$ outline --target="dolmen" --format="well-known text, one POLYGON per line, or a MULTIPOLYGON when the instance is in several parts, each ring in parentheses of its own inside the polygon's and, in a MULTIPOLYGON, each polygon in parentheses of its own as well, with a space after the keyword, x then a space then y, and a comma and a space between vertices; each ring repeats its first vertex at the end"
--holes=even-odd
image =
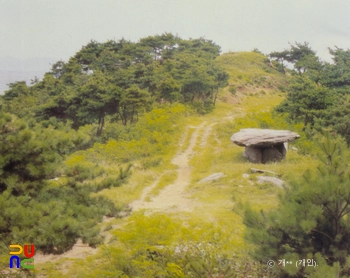
POLYGON ((243 155, 251 161, 257 163, 263 163, 281 161, 286 155, 287 150, 285 146, 289 142, 299 138, 301 136, 296 133, 286 130, 258 129, 259 128, 249 128, 245 129, 242 129, 238 132, 232 135, 231 140, 234 143, 239 146, 244 146, 245 148, 243 155))

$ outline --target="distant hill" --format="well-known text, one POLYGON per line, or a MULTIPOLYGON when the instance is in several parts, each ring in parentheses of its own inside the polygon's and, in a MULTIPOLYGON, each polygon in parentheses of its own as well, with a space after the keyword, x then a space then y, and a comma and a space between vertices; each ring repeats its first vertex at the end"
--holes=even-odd
POLYGON ((20 59, 12 57, 2 57, 0 60, 0 94, 3 94, 4 91, 8 89, 7 84, 17 81, 25 81, 30 85, 30 80, 34 78, 35 76, 41 79, 45 73, 51 69, 51 65, 57 61, 57 59, 45 57, 41 57, 28 59, 20 59))

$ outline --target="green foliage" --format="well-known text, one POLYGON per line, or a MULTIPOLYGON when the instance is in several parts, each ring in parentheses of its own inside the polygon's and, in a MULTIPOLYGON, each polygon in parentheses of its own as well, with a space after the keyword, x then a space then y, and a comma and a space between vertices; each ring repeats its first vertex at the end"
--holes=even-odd
POLYGON ((235 93, 236 95, 237 88, 235 86, 231 85, 230 85, 228 90, 229 90, 230 93, 234 95, 235 93))
POLYGON ((9 114, 1 113, 0 118, 0 132, 1 142, 0 151, 1 155, 0 162, 1 167, 0 174, 0 192, 8 191, 17 196, 24 195, 36 196, 38 190, 40 190, 44 185, 42 181, 54 173, 56 169, 56 165, 60 160, 59 154, 55 152, 57 141, 48 140, 48 138, 52 139, 50 132, 45 130, 35 133, 27 128, 26 123, 9 114))
MULTIPOLYGON (((350 154, 344 142, 338 138, 332 138, 331 134, 326 133, 324 137, 318 139, 321 151, 319 155, 320 164, 316 171, 307 170, 302 179, 298 178, 291 182, 290 189, 280 196, 280 204, 278 210, 267 212, 256 212, 247 206, 245 214, 245 223, 248 227, 247 234, 247 239, 257 245, 253 256, 265 264, 270 259, 278 261, 282 257, 286 259, 309 258, 322 257, 327 264, 336 268, 337 264, 341 266, 343 274, 349 274, 349 270, 345 263, 350 252, 349 245, 349 217, 350 191, 348 185, 349 173, 346 161, 350 158, 350 154)), ((285 270, 291 275, 304 274, 305 268, 297 270, 285 270)), ((321 261, 317 262, 322 265, 321 261)))
POLYGON ((195 101, 191 103, 191 108, 197 113, 201 115, 202 115, 212 112, 214 108, 214 104, 210 101, 209 102, 207 101, 205 102, 195 101))
POLYGON ((350 49, 345 50, 341 48, 335 47, 335 49, 329 49, 330 53, 333 57, 334 64, 325 63, 321 81, 323 85, 328 86, 326 87, 334 88, 343 93, 347 93, 350 85, 350 69, 349 65, 350 55, 350 49))
POLYGON ((344 97, 339 97, 339 99, 334 101, 334 105, 331 106, 325 113, 324 117, 317 119, 315 125, 317 129, 321 128, 325 126, 330 127, 338 134, 342 135, 344 137, 348 144, 350 144, 350 125, 349 127, 350 121, 350 96, 348 95, 344 97))
POLYGON ((263 55, 256 52, 229 52, 231 53, 226 53, 217 58, 215 62, 223 68, 229 75, 229 79, 230 87, 239 89, 250 86, 255 85, 266 88, 276 88, 280 85, 286 83, 286 77, 273 68, 271 66, 268 59, 263 55))
MULTIPOLYGON (((0 139, 3 143, 0 148, 0 212, 0 240, 3 244, 0 248, 3 253, 12 242, 34 242, 37 249, 47 253, 61 253, 70 249, 79 237, 93 246, 100 242, 98 229, 94 226, 106 214, 114 215, 118 212, 113 204, 101 197, 95 198, 90 197, 90 188, 76 184, 78 179, 68 179, 64 186, 58 186, 49 180, 61 171, 58 166, 62 159, 61 155, 71 150, 76 142, 81 142, 85 138, 69 138, 64 130, 56 130, 50 127, 45 129, 39 126, 29 129, 24 121, 19 120, 13 115, 1 113, 0 122, 0 139)), ((90 172, 85 170, 92 165, 82 163, 75 166, 84 170, 79 179, 89 178, 90 172)), ((121 171, 120 175, 124 181, 127 176, 128 169, 125 171, 121 171)), ((94 166, 95 174, 100 170, 94 166)))
POLYGON ((77 181, 89 180, 101 175, 103 172, 103 168, 96 163, 94 163, 90 161, 86 158, 86 154, 83 152, 76 152, 66 159, 65 163, 67 167, 65 172, 68 176, 73 177, 77 181))
POLYGON ((75 151, 85 149, 93 144, 94 134, 95 136, 96 131, 92 125, 86 125, 76 130, 70 128, 70 123, 66 123, 58 122, 55 118, 51 118, 47 121, 44 121, 39 124, 35 124, 32 128, 35 133, 44 133, 46 136, 41 139, 50 141, 52 145, 54 145, 58 153, 62 156, 70 154, 75 151))
MULTIPOLYGON (((92 41, 85 46, 66 63, 61 61, 53 65, 52 72, 45 75, 44 80, 31 87, 21 84, 8 95, 8 99, 1 98, 4 110, 14 112, 21 117, 35 115, 40 124, 29 121, 30 129, 23 127, 23 134, 14 136, 19 144, 23 142, 27 133, 33 136, 33 149, 38 152, 26 153, 34 158, 35 167, 25 165, 25 155, 22 164, 16 161, 22 170, 30 169, 31 177, 40 172, 39 161, 47 168, 41 180, 27 180, 33 187, 33 196, 25 195, 13 196, 7 191, 0 195, 0 228, 6 242, 23 240, 27 242, 39 240, 38 248, 47 253, 60 253, 69 249, 79 237, 94 247, 102 242, 96 223, 100 222, 103 215, 115 216, 119 210, 115 203, 130 203, 145 186, 153 182, 155 173, 169 164, 169 154, 176 151, 175 143, 184 129, 183 123, 192 120, 184 117, 192 111, 177 102, 190 103, 191 109, 202 115, 213 110, 219 89, 227 85, 228 77, 226 70, 231 67, 232 90, 239 92, 243 86, 258 86, 256 93, 263 87, 266 92, 261 100, 270 105, 270 90, 285 84, 286 78, 272 68, 266 58, 258 53, 231 53, 224 58, 219 56, 220 48, 211 41, 202 38, 183 40, 170 34, 143 38, 137 44, 123 40, 103 43, 92 41), (131 177, 131 162, 136 166, 131 177), (108 202, 102 195, 110 197, 108 202), (29 214, 27 207, 33 208, 29 214), (226 65, 225 58, 230 60, 226 65)), ((60 276, 81 277, 264 277, 274 277, 247 256, 239 256, 246 247, 241 236, 244 228, 238 215, 231 217, 230 209, 218 207, 217 195, 229 205, 227 197, 232 191, 247 190, 254 192, 252 187, 242 189, 236 185, 242 181, 232 175, 241 176, 247 167, 240 163, 230 177, 224 179, 225 185, 216 183, 193 188, 212 201, 209 209, 214 212, 209 219, 203 206, 192 220, 183 213, 180 218, 158 213, 148 216, 136 212, 129 219, 119 220, 122 225, 114 233, 116 239, 110 246, 103 246, 101 253, 85 262, 72 262, 74 267, 60 276), (220 222, 223 217, 230 225, 224 225, 220 222)), ((218 142, 223 142, 221 135, 229 139, 234 129, 247 124, 267 128, 285 127, 284 119, 273 118, 267 112, 251 114, 228 129, 215 136, 218 142)), ((205 166, 230 168, 233 159, 237 160, 237 152, 219 145, 205 153, 200 161, 205 166), (220 159, 225 163, 216 165, 220 159)), ((218 102, 218 106, 226 108, 204 118, 234 115, 229 105, 218 102)), ((244 100, 251 103, 248 110, 260 109, 254 90, 251 97, 244 100)), ((159 182, 162 187, 176 179, 176 171, 172 171, 159 182)), ((269 188, 268 195, 248 197, 270 202, 275 192, 269 188)), ((27 147, 25 142, 19 152, 25 154, 27 147)), ((271 103, 281 100, 275 95, 271 103)), ((187 147, 190 136, 185 141, 183 149, 187 147)))
MULTIPOLYGON (((89 277, 103 276, 124 277, 235 277, 247 276, 263 277, 263 269, 248 258, 241 258, 236 255, 229 242, 231 235, 221 227, 210 224, 200 223, 206 229, 199 229, 195 223, 184 225, 183 220, 159 213, 146 216, 141 213, 134 213, 129 219, 126 226, 113 232, 118 240, 116 244, 103 247, 100 253, 89 261, 80 263, 79 270, 80 276, 89 277), (93 260, 95 264, 91 264, 93 260)), ((73 275, 74 267, 69 274, 73 275)))
POLYGON ((284 58, 293 63, 299 74, 298 76, 294 77, 288 89, 287 99, 275 110, 284 113, 288 113, 289 119, 295 122, 302 122, 305 128, 315 128, 318 130, 325 127, 333 129, 337 133, 343 136, 349 144, 350 140, 347 116, 348 106, 348 95, 350 83, 349 79, 350 73, 349 61, 350 57, 349 50, 344 50, 340 48, 329 49, 334 61, 334 64, 324 63, 320 63, 314 51, 313 52, 306 42, 304 45, 300 44, 293 45, 290 51, 284 51, 284 58))
POLYGON ((118 175, 111 175, 106 178, 103 179, 98 185, 98 191, 102 189, 113 187, 117 187, 120 186, 127 181, 131 174, 131 170, 132 164, 128 164, 124 169, 121 167, 119 167, 119 171, 118 175))
POLYGON ((231 123, 227 123, 227 135, 237 132, 241 129, 246 128, 253 128, 276 129, 286 129, 290 128, 295 130, 296 128, 299 132, 300 128, 296 125, 292 126, 287 123, 286 119, 286 115, 283 116, 274 114, 270 112, 251 112, 244 116, 235 118, 235 121, 231 123))
POLYGON ((301 43, 296 42, 295 45, 290 44, 290 49, 279 52, 273 52, 268 55, 273 59, 275 59, 280 63, 277 66, 278 70, 285 74, 286 70, 284 64, 285 61, 293 64, 294 67, 297 71, 300 76, 306 73, 308 76, 310 78, 317 82, 322 66, 321 62, 320 62, 318 57, 316 56, 316 52, 312 50, 307 42, 301 43))
POLYGON ((141 158, 145 158, 164 153, 172 140, 172 136, 186 111, 186 107, 180 104, 176 104, 171 106, 165 106, 162 108, 156 108, 146 114, 133 126, 129 128, 125 128, 123 137, 121 136, 118 141, 114 139, 110 139, 106 144, 96 143, 85 155, 92 158, 93 163, 98 163, 101 161, 105 161, 108 163, 117 162, 126 163, 141 158))
POLYGON ((290 84, 287 97, 285 101, 275 110, 278 112, 288 112, 291 120, 298 121, 302 121, 305 127, 309 125, 313 126, 316 118, 324 117, 327 109, 333 104, 334 100, 334 96, 333 92, 322 86, 318 86, 313 82, 306 78, 296 78, 294 82, 290 84))
POLYGON ((161 35, 146 37, 135 43, 123 40, 102 43, 91 41, 66 62, 59 61, 53 65, 51 72, 47 73, 41 82, 35 81, 30 88, 23 81, 10 84, 10 89, 5 92, 3 108, 8 112, 14 113, 20 117, 35 117, 37 121, 49 121, 53 118, 60 122, 69 122, 75 130, 86 124, 97 124, 96 137, 100 137, 105 126, 106 117, 114 121, 120 121, 123 125, 132 124, 138 121, 139 116, 149 110, 154 102, 179 102, 187 103, 196 101, 204 105, 197 105, 199 113, 206 113, 212 109, 211 103, 215 103, 216 96, 218 89, 226 86, 228 76, 223 69, 213 62, 220 52, 220 47, 213 42, 204 38, 185 40, 171 34, 166 33, 161 35))
POLYGON ((26 117, 34 115, 33 107, 37 104, 37 100, 33 93, 32 88, 27 86, 25 81, 18 81, 20 82, 10 83, 9 86, 9 90, 5 91, 5 93, 2 97, 4 101, 4 105, 2 106, 3 110, 9 113, 15 114, 21 117, 26 117))
POLYGON ((146 158, 142 160, 142 164, 144 169, 148 169, 153 167, 157 167, 159 165, 163 162, 163 159, 160 157, 155 157, 157 158, 151 157, 150 158, 146 158))

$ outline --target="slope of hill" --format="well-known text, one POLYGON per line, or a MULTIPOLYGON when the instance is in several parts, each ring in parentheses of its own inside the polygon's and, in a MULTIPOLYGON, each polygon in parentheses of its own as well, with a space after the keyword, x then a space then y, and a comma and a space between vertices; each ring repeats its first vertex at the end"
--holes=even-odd
POLYGON ((277 89, 281 86, 286 85, 286 77, 273 68, 268 58, 260 53, 250 52, 230 52, 224 54, 217 58, 217 62, 223 66, 225 70, 229 73, 230 77, 230 83, 233 84, 239 88, 245 86, 265 88, 277 89))

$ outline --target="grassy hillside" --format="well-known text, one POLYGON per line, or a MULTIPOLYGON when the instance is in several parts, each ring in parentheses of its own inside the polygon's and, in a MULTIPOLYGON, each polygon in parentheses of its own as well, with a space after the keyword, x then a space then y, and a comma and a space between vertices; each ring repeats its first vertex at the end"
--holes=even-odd
POLYGON ((230 85, 236 86, 236 87, 241 89, 249 87, 252 88, 279 89, 286 85, 286 77, 273 68, 270 63, 268 59, 263 55, 258 53, 252 52, 230 52, 222 55, 216 59, 216 62, 222 65, 227 72, 229 73, 230 77, 230 85))
MULTIPOLYGON (((316 163, 312 157, 296 151, 288 152, 286 159, 280 163, 257 165, 246 161, 242 156, 243 148, 233 145, 229 137, 241 128, 255 127, 272 128, 288 128, 301 133, 300 126, 289 126, 282 118, 276 119, 272 118, 270 110, 284 99, 282 90, 288 81, 285 76, 279 73, 267 65, 266 57, 261 54, 249 52, 223 54, 215 61, 224 67, 230 75, 230 85, 220 91, 215 110, 211 113, 200 117, 182 110, 172 123, 171 137, 167 139, 165 147, 161 147, 164 142, 159 141, 159 150, 151 149, 158 145, 149 142, 139 145, 135 142, 119 146, 112 143, 97 145, 92 149, 80 153, 86 157, 95 158, 94 162, 108 168, 111 173, 120 166, 125 166, 122 161, 113 158, 121 153, 126 157, 144 152, 149 147, 151 156, 136 155, 133 164, 133 174, 127 183, 120 186, 106 189, 99 193, 125 206, 139 199, 141 209, 135 210, 128 216, 117 219, 111 219, 101 224, 106 243, 98 248, 96 253, 92 248, 85 247, 86 255, 57 256, 50 262, 46 261, 44 256, 35 266, 38 277, 247 277, 271 277, 267 269, 250 259, 249 252, 253 247, 244 240, 245 227, 242 221, 242 204, 249 201, 255 208, 267 210, 276 206, 279 189, 271 184, 257 184, 256 174, 251 173, 250 168, 259 168, 275 172, 280 178, 288 180, 289 176, 300 172, 316 163), (169 201, 162 202, 167 196, 172 184, 188 184, 181 192, 173 191, 169 193, 177 201, 173 204, 169 201), (199 183, 201 179, 220 171, 226 176, 215 181, 199 183), (105 158, 96 156, 105 154, 105 158)), ((156 122, 157 117, 153 119, 155 133, 158 126, 170 124, 165 121, 156 122)), ((158 135, 154 133, 154 141, 161 137, 162 131, 158 135)))

